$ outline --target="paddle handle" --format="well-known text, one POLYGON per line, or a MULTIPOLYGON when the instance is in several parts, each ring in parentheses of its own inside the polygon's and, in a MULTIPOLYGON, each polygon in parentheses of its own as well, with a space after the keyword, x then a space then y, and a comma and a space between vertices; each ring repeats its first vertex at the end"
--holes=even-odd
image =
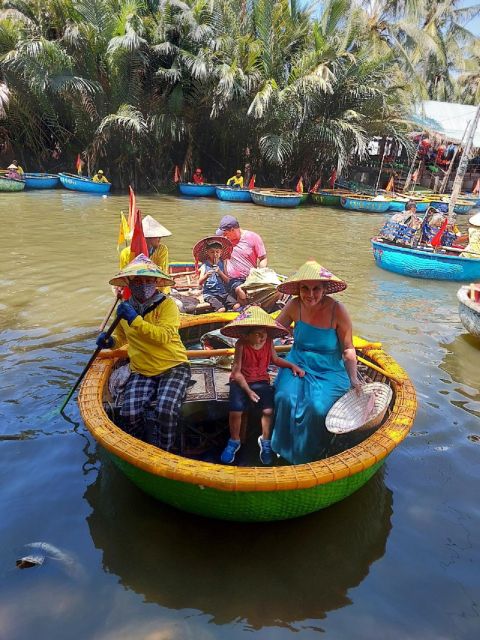
MULTIPOLYGON (((102 349, 101 347, 97 347, 97 348, 90 358, 79 377, 67 396, 61 407, 59 412, 62 413, 69 401, 80 384, 91 366, 98 355, 102 349)), ((106 333, 105 337, 110 337, 113 332, 118 324, 120 322, 121 318, 117 316, 112 323, 110 327, 106 333)))
POLYGON ((104 331, 109 319, 115 308, 118 302, 121 298, 121 294, 118 294, 115 299, 111 307, 105 316, 99 328, 100 332, 104 331))

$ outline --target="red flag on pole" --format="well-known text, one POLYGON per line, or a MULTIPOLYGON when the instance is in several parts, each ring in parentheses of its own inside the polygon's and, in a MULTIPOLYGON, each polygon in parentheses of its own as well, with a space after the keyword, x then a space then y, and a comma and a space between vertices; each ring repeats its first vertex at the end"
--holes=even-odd
POLYGON ((392 174, 385 188, 386 191, 394 191, 394 178, 392 174))
POLYGON ((332 171, 332 172, 329 179, 329 184, 332 189, 334 188, 337 175, 337 172, 335 168, 332 171))
POLYGON ((253 189, 255 186, 255 182, 256 176, 254 173, 251 178, 249 182, 248 188, 251 189, 253 189))
POLYGON ((79 154, 78 152, 75 167, 76 165, 77 174, 80 175, 82 174, 82 170, 85 163, 81 158, 80 153, 79 154))
POLYGON ((178 166, 179 165, 175 165, 173 179, 174 183, 178 183, 181 181, 181 177, 180 170, 178 166))
POLYGON ((143 253, 146 257, 149 257, 148 247, 144 235, 142 225, 142 219, 141 215, 140 210, 137 209, 134 217, 133 234, 130 247, 130 251, 137 257, 139 255, 143 253))
POLYGON ((134 217, 135 219, 136 205, 136 199, 134 191, 130 185, 129 187, 129 210, 127 222, 130 230, 133 230, 135 222, 134 217))
POLYGON ((303 193, 304 190, 303 179, 301 176, 297 183, 295 190, 298 193, 303 193))
POLYGON ((431 245, 435 247, 439 246, 441 244, 441 240, 446 228, 448 224, 448 218, 446 218, 442 224, 439 230, 435 235, 430 242, 431 245))
POLYGON ((479 177, 472 191, 474 194, 479 195, 480 193, 480 179, 479 177))
POLYGON ((320 187, 321 185, 321 176, 315 183, 311 189, 310 191, 313 193, 316 193, 320 187))

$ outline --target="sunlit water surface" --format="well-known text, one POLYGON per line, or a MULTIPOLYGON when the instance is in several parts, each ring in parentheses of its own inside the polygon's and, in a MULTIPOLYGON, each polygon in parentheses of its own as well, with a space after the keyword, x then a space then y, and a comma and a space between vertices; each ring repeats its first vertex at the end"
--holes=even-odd
POLYGON ((392 453, 383 470, 359 492, 327 510, 295 521, 262 525, 243 525, 210 521, 181 513, 153 501, 130 484, 99 450, 82 423, 75 401, 68 406, 69 421, 54 414, 94 349, 96 329, 112 301, 108 280, 116 271, 119 211, 128 207, 127 196, 98 197, 60 191, 0 195, 1 224, 0 409, 0 639, 135 640, 286 638, 476 639, 480 637, 479 518, 480 344, 467 336, 457 316, 456 284, 408 279, 376 268, 368 240, 384 219, 381 215, 351 213, 311 206, 294 210, 280 210, 201 199, 189 201, 172 196, 138 196, 142 213, 153 215, 173 232, 168 241, 171 260, 190 260, 193 243, 214 231, 222 214, 238 214, 242 227, 260 232, 267 246, 270 265, 288 274, 311 256, 349 282, 349 289, 337 297, 347 304, 357 334, 381 342, 409 373, 418 392, 419 412, 410 436, 392 453), (26 543, 45 541, 67 553, 69 562, 48 558, 41 567, 19 571, 14 560, 29 553, 26 543))

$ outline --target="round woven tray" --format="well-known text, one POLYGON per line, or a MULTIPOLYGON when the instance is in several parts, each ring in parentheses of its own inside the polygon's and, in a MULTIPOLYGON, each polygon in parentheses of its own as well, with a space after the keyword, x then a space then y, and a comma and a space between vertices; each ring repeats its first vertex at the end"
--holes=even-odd
POLYGON ((357 430, 365 430, 373 428, 379 425, 384 417, 392 398, 392 390, 388 385, 378 382, 374 382, 363 385, 360 395, 352 389, 339 399, 332 407, 326 417, 326 429, 332 433, 342 434, 357 430))

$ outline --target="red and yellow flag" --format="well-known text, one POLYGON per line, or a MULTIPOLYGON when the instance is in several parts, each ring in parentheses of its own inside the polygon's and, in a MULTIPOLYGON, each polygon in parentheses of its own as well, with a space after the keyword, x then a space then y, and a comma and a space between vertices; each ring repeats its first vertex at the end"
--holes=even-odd
POLYGON ((129 188, 129 208, 128 221, 127 219, 129 229, 132 230, 134 227, 135 222, 134 220, 136 208, 136 199, 134 191, 130 185, 129 188))
POLYGON ((386 191, 394 191, 394 178, 392 174, 385 188, 386 191))
POLYGON ((121 212, 121 218, 119 231, 117 245, 117 250, 120 252, 124 243, 128 242, 130 234, 130 231, 127 220, 123 212, 121 212))
POLYGON ((181 180, 181 176, 179 168, 177 164, 174 169, 174 173, 173 178, 174 183, 179 183, 181 180))
POLYGON ((320 187, 321 185, 321 176, 315 183, 311 189, 310 191, 313 193, 316 193, 320 187))
POLYGON ((134 219, 133 234, 130 247, 131 252, 136 257, 143 253, 146 257, 149 257, 147 244, 144 235, 142 225, 142 219, 141 215, 140 210, 137 209, 135 213, 134 219))
POLYGON ((304 178, 300 177, 297 183, 295 190, 298 193, 303 193, 304 190, 303 179, 304 178))
POLYGON ((474 194, 479 195, 480 193, 480 178, 479 178, 476 183, 472 191, 474 194))
POLYGON ((248 188, 251 189, 253 189, 255 186, 255 182, 256 176, 254 173, 251 178, 249 182, 248 188))
POLYGON ((85 164, 80 155, 78 152, 75 167, 76 165, 77 174, 81 176, 83 168, 85 164))

